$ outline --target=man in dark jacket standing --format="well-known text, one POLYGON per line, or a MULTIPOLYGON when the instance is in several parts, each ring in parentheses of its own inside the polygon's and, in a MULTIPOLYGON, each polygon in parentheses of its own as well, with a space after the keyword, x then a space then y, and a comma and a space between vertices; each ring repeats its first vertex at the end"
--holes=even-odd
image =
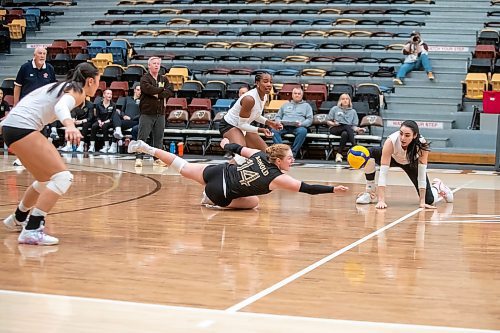
MULTIPOLYGON (((165 124, 165 99, 174 95, 173 89, 168 80, 159 74, 161 59, 158 57, 151 57, 148 61, 148 73, 144 74, 140 80, 141 96, 139 107, 141 114, 139 120, 138 140, 146 141, 151 134, 152 136, 152 146, 162 149, 165 124)), ((143 155, 137 155, 135 165, 137 167, 142 167, 142 163, 143 155)), ((155 160, 154 164, 160 166, 164 164, 159 160, 155 160)))

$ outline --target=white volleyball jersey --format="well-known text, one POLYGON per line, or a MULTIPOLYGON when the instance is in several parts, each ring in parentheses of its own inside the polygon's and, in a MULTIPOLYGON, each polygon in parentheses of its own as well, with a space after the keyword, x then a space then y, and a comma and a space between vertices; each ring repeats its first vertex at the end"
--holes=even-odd
POLYGON ((238 126, 240 118, 241 105, 240 103, 242 98, 246 96, 252 96, 255 102, 248 120, 248 124, 256 120, 262 113, 265 105, 267 101, 267 95, 265 95, 264 100, 261 100, 256 87, 250 90, 244 94, 237 100, 233 106, 227 113, 224 117, 225 121, 229 124, 236 127, 238 126))
POLYGON ((30 93, 18 102, 18 104, 12 109, 4 120, 1 125, 25 129, 33 129, 39 131, 43 129, 45 125, 52 123, 57 119, 54 108, 60 98, 56 96, 62 86, 58 87, 49 93, 48 91, 53 85, 58 83, 52 83, 41 87, 30 93))
POLYGON ((388 136, 388 137, 391 141, 393 145, 393 151, 392 156, 397 163, 404 165, 409 164, 409 162, 406 156, 406 151, 402 148, 400 140, 400 133, 401 132, 397 131, 388 136))

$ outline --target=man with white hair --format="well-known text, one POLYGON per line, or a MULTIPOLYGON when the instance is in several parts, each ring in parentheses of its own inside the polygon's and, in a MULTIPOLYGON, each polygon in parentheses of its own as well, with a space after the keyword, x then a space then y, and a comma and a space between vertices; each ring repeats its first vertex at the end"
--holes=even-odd
MULTIPOLYGON (((57 81, 54 69, 51 64, 46 63, 46 58, 47 52, 45 48, 41 46, 35 48, 33 59, 28 61, 21 66, 17 74, 14 84, 14 97, 13 106, 16 106, 21 99, 32 91, 33 91, 47 84, 52 83, 57 81)), ((16 166, 22 166, 22 163, 17 159, 12 163, 16 166)), ((57 133, 54 128, 53 132, 57 138, 57 133)))
POLYGON ((297 157, 308 133, 308 127, 312 125, 313 117, 313 113, 312 108, 309 103, 303 100, 303 90, 300 88, 294 88, 292 91, 292 100, 281 106, 276 116, 275 120, 283 125, 283 129, 279 130, 272 129, 273 134, 273 141, 275 144, 282 143, 282 136, 286 134, 293 134, 295 136, 292 147, 293 158, 297 157))
POLYGON ((34 49, 34 55, 33 59, 23 64, 18 71, 14 84, 14 106, 25 96, 32 91, 45 85, 50 83, 57 82, 54 69, 50 64, 46 63, 46 58, 47 52, 45 48, 40 46, 34 49))
MULTIPOLYGON (((165 99, 174 95, 173 87, 166 78, 159 74, 161 63, 161 58, 157 57, 151 57, 148 61, 148 72, 143 75, 140 81, 141 97, 139 107, 140 111, 138 140, 146 141, 151 134, 152 136, 152 146, 161 149, 163 144, 163 140, 165 125, 165 99)), ((135 167, 142 167, 142 163, 143 155, 139 153, 136 157, 135 167)), ((164 164, 161 160, 155 159, 154 165, 163 166, 164 164)))

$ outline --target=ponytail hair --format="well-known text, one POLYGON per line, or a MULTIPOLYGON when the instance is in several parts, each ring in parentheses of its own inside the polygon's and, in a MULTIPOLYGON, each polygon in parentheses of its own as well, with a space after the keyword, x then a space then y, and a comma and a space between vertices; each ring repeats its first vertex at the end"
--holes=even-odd
POLYGON ((402 123, 400 127, 404 126, 410 128, 415 135, 416 135, 414 139, 409 143, 406 153, 407 160, 408 160, 410 165, 415 166, 418 164, 418 158, 421 154, 422 151, 430 151, 430 143, 426 141, 424 137, 421 136, 418 125, 415 121, 411 120, 407 120, 402 123))
POLYGON ((275 163, 278 158, 282 159, 283 160, 286 156, 289 150, 290 150, 290 146, 285 144, 274 144, 266 148, 266 153, 268 157, 268 161, 271 163, 275 163))
POLYGON ((94 78, 99 75, 99 70, 91 63, 87 62, 85 63, 81 63, 74 69, 69 71, 67 75, 66 80, 58 83, 49 88, 48 92, 53 92, 56 88, 60 87, 57 95, 59 98, 62 94, 72 90, 78 93, 82 93, 87 79, 90 78, 94 78))

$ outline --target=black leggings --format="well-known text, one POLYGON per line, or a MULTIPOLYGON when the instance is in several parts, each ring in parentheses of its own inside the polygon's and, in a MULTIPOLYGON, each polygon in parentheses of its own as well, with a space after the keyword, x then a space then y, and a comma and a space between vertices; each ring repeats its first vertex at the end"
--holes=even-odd
POLYGON ((339 150, 337 151, 341 154, 345 147, 347 142, 350 142, 353 147, 356 144, 354 131, 351 125, 342 124, 338 126, 334 126, 330 128, 330 133, 334 135, 339 135, 341 136, 339 146, 339 150))
POLYGON ((14 127, 7 126, 3 126, 2 129, 2 133, 4 141, 4 143, 8 146, 30 134, 35 131, 37 130, 33 129, 25 129, 14 127))
MULTIPOLYGON (((400 167, 407 174, 414 186, 419 194, 418 181, 418 166, 412 166, 408 164, 404 165, 398 163, 391 157, 390 167, 400 167)), ((382 147, 369 147, 370 157, 374 158, 377 165, 380 165, 381 161, 382 151, 382 147)), ((431 189, 431 185, 427 176, 426 177, 426 185, 425 204, 433 204, 435 199, 431 189)), ((375 172, 370 174, 365 174, 367 180, 372 181, 375 179, 375 172)))
POLYGON ((205 193, 210 200, 216 205, 221 207, 225 207, 229 205, 232 201, 231 199, 227 199, 224 195, 223 182, 225 181, 223 176, 224 172, 225 164, 221 164, 219 165, 211 165, 206 167, 203 172, 203 178, 206 184, 205 189, 205 193))

